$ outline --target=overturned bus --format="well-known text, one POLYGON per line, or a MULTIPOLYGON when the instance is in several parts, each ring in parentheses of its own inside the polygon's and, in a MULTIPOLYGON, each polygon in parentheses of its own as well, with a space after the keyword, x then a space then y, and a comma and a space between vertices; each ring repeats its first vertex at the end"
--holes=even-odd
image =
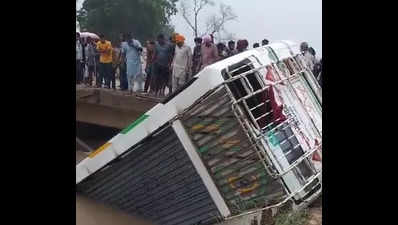
POLYGON ((122 210, 130 214, 140 215, 160 225, 197 224, 211 224, 282 206, 289 202, 295 209, 307 205, 322 193, 322 91, 295 43, 288 41, 281 41, 272 44, 244 52, 206 67, 189 82, 166 99, 151 109, 90 155, 76 166, 76 185, 78 193, 122 210))

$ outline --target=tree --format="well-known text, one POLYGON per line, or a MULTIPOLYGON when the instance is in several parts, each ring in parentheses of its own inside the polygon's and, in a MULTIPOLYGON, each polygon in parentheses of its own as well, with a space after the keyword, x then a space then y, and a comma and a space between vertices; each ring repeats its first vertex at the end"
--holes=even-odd
POLYGON ((163 26, 160 32, 166 36, 170 36, 175 32, 175 28, 174 26, 170 24, 165 24, 167 25, 163 26))
POLYGON ((218 15, 214 14, 207 19, 206 26, 206 33, 211 34, 219 41, 221 41, 227 39, 231 39, 234 35, 227 32, 225 28, 225 24, 230 21, 236 20, 237 19, 237 15, 233 12, 232 7, 221 3, 220 6, 218 15))
POLYGON ((143 42, 145 40, 153 37, 164 29, 169 24, 171 16, 176 14, 177 10, 176 5, 177 0, 94 0, 85 0, 83 4, 82 9, 77 12, 77 19, 82 30, 98 33, 104 33, 110 40, 114 41, 118 40, 119 34, 124 33, 133 32, 134 37, 143 42))
POLYGON ((76 32, 80 32, 80 26, 77 20, 76 22, 76 32))
POLYGON ((184 19, 192 30, 194 34, 194 37, 198 37, 198 32, 199 34, 198 27, 198 17, 200 12, 207 6, 214 6, 215 3, 211 0, 184 0, 180 2, 180 8, 182 15, 184 19), (192 15, 193 17, 193 23, 192 20, 192 15))

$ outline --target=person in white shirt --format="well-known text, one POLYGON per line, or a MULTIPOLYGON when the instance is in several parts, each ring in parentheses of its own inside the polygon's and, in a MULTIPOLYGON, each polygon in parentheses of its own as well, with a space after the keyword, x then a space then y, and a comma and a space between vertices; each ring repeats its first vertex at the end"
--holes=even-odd
POLYGON ((85 55, 86 59, 85 61, 87 65, 87 73, 88 77, 86 79, 85 77, 85 82, 88 86, 92 86, 93 78, 95 75, 96 60, 95 58, 97 53, 96 52, 96 45, 94 41, 91 37, 88 37, 85 49, 85 55))
POLYGON ((76 33, 76 84, 80 84, 83 80, 83 65, 84 67, 83 60, 83 47, 81 43, 80 34, 81 33, 76 33))
POLYGON ((134 39, 132 34, 130 33, 127 38, 127 42, 123 42, 121 45, 121 51, 124 56, 126 59, 128 88, 130 95, 133 93, 134 89, 134 84, 138 82, 138 87, 137 92, 141 92, 143 88, 142 71, 141 55, 143 50, 143 49, 140 42, 136 39, 134 39))
POLYGON ((185 37, 179 34, 175 37, 176 42, 175 51, 173 60, 172 65, 172 90, 174 91, 176 90, 183 85, 191 78, 192 56, 192 51, 190 47, 184 44, 185 38, 185 37))
POLYGON ((310 53, 309 47, 307 42, 302 42, 300 46, 301 51, 306 61, 307 66, 309 67, 312 72, 316 63, 316 59, 314 55, 310 53))

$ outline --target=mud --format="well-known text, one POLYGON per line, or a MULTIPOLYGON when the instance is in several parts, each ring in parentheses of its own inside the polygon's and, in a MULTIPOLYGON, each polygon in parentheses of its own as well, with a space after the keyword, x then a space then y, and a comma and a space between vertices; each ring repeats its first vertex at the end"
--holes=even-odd
POLYGON ((76 194, 76 225, 137 225, 153 225, 153 224, 143 219, 137 217, 133 217, 119 211, 90 200, 76 194))
POLYGON ((320 196, 313 204, 309 206, 309 212, 308 221, 307 225, 322 225, 322 196, 320 196))

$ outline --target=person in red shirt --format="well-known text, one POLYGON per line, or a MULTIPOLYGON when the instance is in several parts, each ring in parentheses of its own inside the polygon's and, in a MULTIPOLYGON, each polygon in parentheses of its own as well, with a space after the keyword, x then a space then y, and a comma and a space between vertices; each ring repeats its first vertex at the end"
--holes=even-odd
POLYGON ((237 49, 238 53, 240 53, 246 51, 249 45, 248 41, 245 39, 241 40, 240 39, 237 43, 237 49))
POLYGON ((202 69, 207 66, 212 64, 217 61, 218 61, 219 57, 218 54, 218 50, 216 46, 212 43, 212 38, 209 36, 211 35, 207 35, 203 37, 203 43, 201 47, 201 69, 202 69))

